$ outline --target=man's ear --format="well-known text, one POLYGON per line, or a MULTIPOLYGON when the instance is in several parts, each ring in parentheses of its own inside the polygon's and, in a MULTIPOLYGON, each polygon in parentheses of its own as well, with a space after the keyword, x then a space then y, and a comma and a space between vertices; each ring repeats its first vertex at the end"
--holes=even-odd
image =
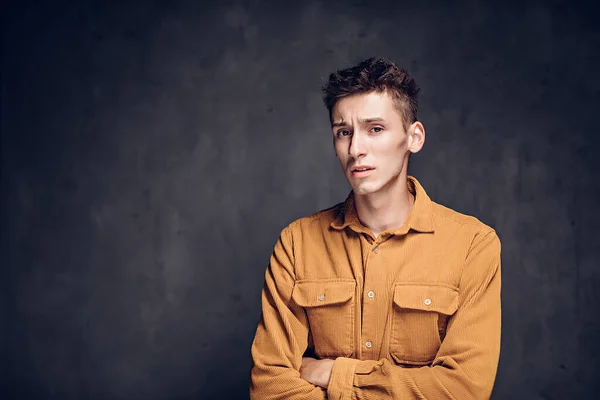
POLYGON ((408 138, 408 149, 411 153, 415 153, 419 152, 422 148, 425 142, 425 129, 423 125, 420 121, 415 121, 409 128, 407 132, 408 138))

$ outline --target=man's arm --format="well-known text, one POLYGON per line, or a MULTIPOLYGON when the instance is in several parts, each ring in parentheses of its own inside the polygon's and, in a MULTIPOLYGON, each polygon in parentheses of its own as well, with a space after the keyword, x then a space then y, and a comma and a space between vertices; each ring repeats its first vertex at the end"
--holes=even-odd
POLYGON ((252 363, 250 394, 251 399, 267 400, 272 399, 326 399, 326 391, 301 378, 300 371, 302 364, 302 357, 308 345, 308 323, 305 311, 290 300, 295 281, 293 245, 290 226, 283 230, 274 250, 266 273, 265 284, 262 295, 262 314, 252 347, 252 363))
POLYGON ((501 308, 500 297, 501 278, 500 271, 500 241, 493 230, 476 236, 466 259, 460 286, 460 301, 458 310, 449 322, 446 335, 432 365, 419 368, 406 368, 392 364, 387 359, 362 361, 348 358, 338 358, 334 363, 327 389, 329 398, 337 400, 356 399, 486 399, 491 395, 497 369, 500 347, 501 308))

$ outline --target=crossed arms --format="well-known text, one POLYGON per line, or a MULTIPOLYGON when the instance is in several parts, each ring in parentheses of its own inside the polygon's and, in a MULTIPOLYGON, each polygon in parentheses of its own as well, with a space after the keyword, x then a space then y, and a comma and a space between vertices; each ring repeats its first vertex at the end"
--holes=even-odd
POLYGON ((250 393, 252 399, 356 399, 360 398, 387 399, 489 399, 495 378, 500 350, 500 243, 494 231, 482 232, 475 236, 467 255, 461 280, 457 311, 449 319, 445 336, 433 361, 428 365, 417 368, 408 368, 396 364, 385 358, 378 360, 364 360, 342 357, 320 360, 303 357, 309 346, 310 329, 307 314, 292 298, 295 283, 293 239, 290 227, 284 229, 275 247, 266 275, 262 298, 263 311, 252 347, 252 367, 250 393))

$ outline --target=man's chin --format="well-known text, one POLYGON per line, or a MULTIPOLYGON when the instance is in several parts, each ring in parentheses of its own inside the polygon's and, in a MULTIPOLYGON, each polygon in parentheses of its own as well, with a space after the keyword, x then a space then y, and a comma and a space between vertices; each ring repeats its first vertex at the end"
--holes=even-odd
POLYGON ((367 195, 373 193, 377 191, 377 188, 374 187, 370 185, 358 185, 353 187, 353 192, 357 194, 358 195, 367 195))

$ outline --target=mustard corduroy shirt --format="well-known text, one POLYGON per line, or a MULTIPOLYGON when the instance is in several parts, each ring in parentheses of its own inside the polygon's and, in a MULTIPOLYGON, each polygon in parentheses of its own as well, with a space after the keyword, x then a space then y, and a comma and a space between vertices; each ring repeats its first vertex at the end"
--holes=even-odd
POLYGON ((432 201, 415 178, 408 176, 408 188, 415 196, 415 201, 403 226, 396 230, 382 232, 377 238, 359 222, 351 193, 344 203, 293 222, 282 231, 270 260, 262 296, 262 314, 251 350, 253 364, 251 374, 250 394, 252 399, 484 399, 490 397, 496 374, 500 348, 501 308, 500 241, 494 230, 473 217, 461 214, 432 201), (299 372, 303 356, 307 351, 319 358, 335 359, 327 391, 302 380, 299 372))

